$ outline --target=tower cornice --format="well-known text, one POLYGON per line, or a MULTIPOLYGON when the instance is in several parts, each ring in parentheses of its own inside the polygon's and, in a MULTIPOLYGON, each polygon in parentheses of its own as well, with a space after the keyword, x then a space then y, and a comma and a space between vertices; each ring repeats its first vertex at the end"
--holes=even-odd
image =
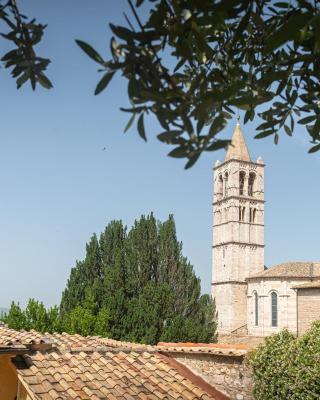
POLYGON ((258 247, 264 248, 266 246, 261 244, 255 243, 240 242, 234 241, 227 241, 229 242, 224 242, 217 244, 213 245, 212 247, 214 248, 223 246, 232 244, 235 245, 243 246, 258 247))
POLYGON ((234 199, 249 201, 256 202, 264 204, 265 202, 265 200, 255 198, 246 196, 238 196, 234 195, 232 196, 224 197, 223 199, 219 200, 216 201, 211 204, 214 205, 215 205, 223 203, 227 201, 227 200, 234 199))
POLYGON ((230 280, 229 281, 225 281, 213 282, 210 284, 213 286, 215 286, 223 284, 236 284, 247 285, 247 282, 246 281, 230 280))
POLYGON ((245 164, 264 167, 267 165, 263 163, 258 163, 251 161, 240 160, 238 159, 232 158, 234 159, 231 159, 224 161, 220 164, 218 166, 214 166, 213 169, 214 171, 220 169, 227 164, 231 163, 232 162, 236 162, 240 164, 245 164))
POLYGON ((255 223, 243 221, 235 220, 231 220, 229 221, 217 224, 213 224, 213 227, 217 227, 229 224, 230 223, 237 223, 247 225, 255 226, 259 226, 264 227, 264 225, 262 224, 255 223))

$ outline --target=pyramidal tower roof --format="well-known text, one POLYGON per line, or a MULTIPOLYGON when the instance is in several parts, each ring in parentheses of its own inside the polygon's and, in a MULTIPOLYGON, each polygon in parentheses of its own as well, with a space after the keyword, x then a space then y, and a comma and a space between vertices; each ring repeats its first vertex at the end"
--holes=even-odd
POLYGON ((227 161, 234 158, 235 159, 243 161, 251 161, 250 155, 242 132, 241 129, 240 124, 241 123, 237 122, 232 138, 231 145, 229 145, 226 155, 225 161, 227 161))

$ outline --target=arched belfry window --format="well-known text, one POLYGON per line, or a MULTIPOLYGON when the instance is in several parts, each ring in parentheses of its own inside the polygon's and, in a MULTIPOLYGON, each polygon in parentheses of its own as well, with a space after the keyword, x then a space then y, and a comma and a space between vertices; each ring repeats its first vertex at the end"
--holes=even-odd
POLYGON ((250 173, 249 175, 248 184, 248 196, 253 196, 254 192, 254 184, 256 175, 254 173, 250 173))
POLYGON ((245 217, 245 207, 241 206, 239 206, 239 219, 240 223, 242 221, 244 221, 245 217))
POLYGON ((278 325, 278 297, 277 293, 273 291, 272 293, 271 291, 271 326, 273 327, 277 327, 278 325))
POLYGON ((256 212, 256 208, 254 208, 250 207, 249 214, 249 222, 251 223, 255 223, 256 212))
POLYGON ((245 177, 245 173, 244 171, 240 171, 239 176, 239 195, 244 195, 244 189, 245 177))
POLYGON ((226 172, 224 178, 224 196, 227 197, 228 195, 228 172, 226 172))
POLYGON ((259 301, 257 292, 255 290, 254 295, 254 325, 257 326, 258 326, 259 322, 259 301))
POLYGON ((223 196, 223 180, 222 175, 219 175, 218 182, 218 191, 219 195, 223 196))

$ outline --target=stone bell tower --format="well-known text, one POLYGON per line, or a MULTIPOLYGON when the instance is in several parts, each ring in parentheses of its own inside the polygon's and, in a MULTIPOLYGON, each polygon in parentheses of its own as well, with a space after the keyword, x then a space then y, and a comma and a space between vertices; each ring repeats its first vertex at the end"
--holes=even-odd
POLYGON ((233 332, 246 330, 247 319, 247 285, 246 278, 264 270, 264 165, 260 156, 256 162, 252 162, 238 121, 234 132, 231 144, 228 148, 224 162, 217 161, 214 168, 213 229, 213 268, 212 295, 215 299, 218 313, 218 332, 227 334, 233 332))

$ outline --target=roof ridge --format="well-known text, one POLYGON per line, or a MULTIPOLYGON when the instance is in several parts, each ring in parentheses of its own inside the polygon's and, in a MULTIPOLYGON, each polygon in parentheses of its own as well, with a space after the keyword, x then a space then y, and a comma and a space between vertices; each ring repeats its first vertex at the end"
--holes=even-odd
POLYGON ((316 278, 320 278, 320 262, 314 261, 287 261, 268 268, 259 273, 253 275, 248 277, 247 280, 256 278, 273 277, 281 277, 304 278, 309 278, 311 277, 316 278))

